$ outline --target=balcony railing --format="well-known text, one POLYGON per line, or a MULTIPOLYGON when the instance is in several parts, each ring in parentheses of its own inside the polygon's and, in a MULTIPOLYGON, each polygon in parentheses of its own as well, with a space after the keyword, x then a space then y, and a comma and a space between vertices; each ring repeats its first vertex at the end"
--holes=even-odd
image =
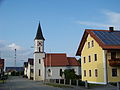
POLYGON ((109 61, 109 65, 113 67, 117 67, 120 66, 120 58, 116 58, 114 59, 110 59, 109 61))

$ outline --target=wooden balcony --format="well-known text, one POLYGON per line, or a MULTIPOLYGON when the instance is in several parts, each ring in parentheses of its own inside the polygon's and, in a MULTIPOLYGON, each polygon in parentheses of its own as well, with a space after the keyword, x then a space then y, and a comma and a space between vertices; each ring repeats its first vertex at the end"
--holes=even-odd
POLYGON ((120 66, 120 58, 116 58, 114 59, 110 59, 109 61, 109 65, 113 67, 117 67, 120 66))

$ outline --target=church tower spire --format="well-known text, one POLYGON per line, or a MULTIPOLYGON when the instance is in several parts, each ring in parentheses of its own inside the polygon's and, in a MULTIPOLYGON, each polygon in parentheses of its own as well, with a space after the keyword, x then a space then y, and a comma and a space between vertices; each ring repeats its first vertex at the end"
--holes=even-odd
POLYGON ((45 74, 44 67, 45 69, 44 64, 45 53, 44 50, 44 40, 45 40, 43 36, 42 31, 40 24, 41 23, 39 23, 36 36, 34 40, 34 80, 44 80, 45 76, 45 74))
POLYGON ((35 39, 41 40, 45 40, 43 36, 42 31, 40 24, 40 21, 39 23, 36 36, 35 39))

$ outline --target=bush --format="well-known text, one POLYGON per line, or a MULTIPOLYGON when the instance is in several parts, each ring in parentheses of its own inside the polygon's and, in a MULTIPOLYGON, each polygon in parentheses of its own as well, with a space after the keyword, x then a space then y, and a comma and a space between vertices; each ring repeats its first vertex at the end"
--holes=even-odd
POLYGON ((76 75, 74 69, 67 69, 64 71, 65 79, 70 79, 68 80, 73 79, 80 79, 80 76, 76 75))
POLYGON ((85 82, 81 81, 80 79, 78 82, 79 87, 80 86, 85 86, 85 82))

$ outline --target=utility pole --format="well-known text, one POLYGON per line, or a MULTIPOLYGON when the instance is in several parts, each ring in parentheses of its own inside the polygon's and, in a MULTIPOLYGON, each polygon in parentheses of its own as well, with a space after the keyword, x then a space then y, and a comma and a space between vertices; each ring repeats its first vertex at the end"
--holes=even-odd
POLYGON ((15 50, 15 55, 14 60, 15 58, 14 64, 16 68, 16 48, 15 50))

